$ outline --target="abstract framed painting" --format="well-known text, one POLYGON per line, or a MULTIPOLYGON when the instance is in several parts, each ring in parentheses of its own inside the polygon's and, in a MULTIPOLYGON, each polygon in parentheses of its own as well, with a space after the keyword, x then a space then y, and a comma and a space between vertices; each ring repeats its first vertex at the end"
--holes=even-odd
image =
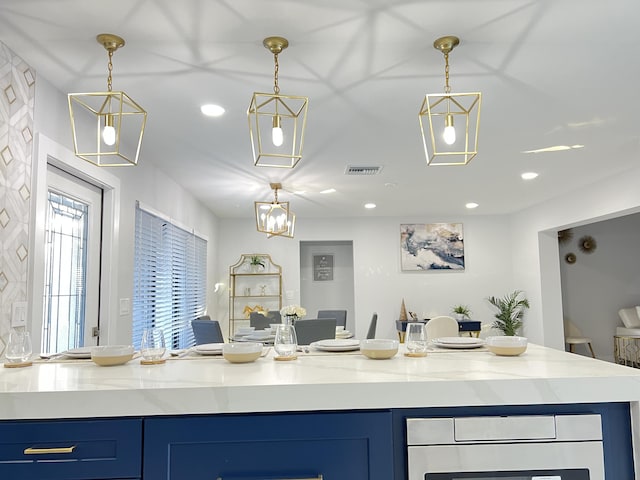
POLYGON ((463 223, 436 223, 434 224, 400 224, 401 267, 401 271, 426 271, 465 270, 463 223))

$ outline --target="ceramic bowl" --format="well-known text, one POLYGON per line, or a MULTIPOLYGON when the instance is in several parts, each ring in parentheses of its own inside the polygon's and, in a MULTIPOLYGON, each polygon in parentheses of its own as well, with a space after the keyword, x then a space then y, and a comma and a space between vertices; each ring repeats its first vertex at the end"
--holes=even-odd
POLYGON ((108 366, 121 365, 126 363, 132 359, 134 352, 133 345, 106 345, 104 346, 96 346, 91 348, 91 358, 94 363, 101 366, 108 366))
POLYGON ((490 336, 485 339, 487 349, 496 355, 505 356, 516 356, 521 354, 526 351, 528 342, 526 337, 514 336, 490 336))
POLYGON ((223 356, 226 360, 232 363, 245 363, 252 362, 261 356, 263 349, 262 343, 254 342, 238 342, 234 343, 225 343, 222 350, 223 356))
POLYGON ((399 343, 398 340, 390 339, 365 339, 360 342, 360 352, 371 359, 389 359, 396 355, 399 343))

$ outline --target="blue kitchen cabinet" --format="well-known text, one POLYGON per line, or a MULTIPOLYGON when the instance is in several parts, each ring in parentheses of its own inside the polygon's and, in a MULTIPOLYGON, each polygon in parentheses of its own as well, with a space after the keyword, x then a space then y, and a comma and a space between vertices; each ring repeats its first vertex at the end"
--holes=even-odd
POLYGON ((0 422, 0 480, 132 480, 139 479, 141 474, 142 438, 142 419, 83 419, 82 420, 18 421, 10 421, 0 422))
POLYGON ((253 480, 298 478, 311 479, 318 478, 360 480, 389 480, 393 477, 392 418, 390 410, 369 412, 265 414, 145 418, 143 478, 157 480, 191 480, 195 478, 253 480))

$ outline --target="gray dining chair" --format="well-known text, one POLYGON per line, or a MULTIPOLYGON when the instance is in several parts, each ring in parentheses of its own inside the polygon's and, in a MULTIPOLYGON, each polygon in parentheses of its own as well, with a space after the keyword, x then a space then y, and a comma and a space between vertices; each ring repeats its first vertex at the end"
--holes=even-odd
POLYGON ((273 319, 269 317, 258 312, 251 312, 249 320, 250 320, 250 326, 255 328, 255 330, 262 330, 269 329, 271 323, 279 323, 273 321, 273 319))
POLYGON ((336 331, 336 320, 332 318, 324 318, 320 319, 308 319, 296 321, 294 325, 297 337, 297 341, 299 345, 307 345, 320 340, 331 339, 335 339, 336 331))
POLYGON ((375 336, 377 325, 377 317, 378 317, 377 313, 373 313, 368 330, 366 338, 371 339, 375 338, 375 336))
POLYGON ((191 321, 191 324, 195 339, 196 345, 211 343, 224 343, 224 337, 219 322, 215 320, 200 317, 191 321))
POLYGON ((317 314, 317 318, 332 318, 336 320, 336 326, 342 326, 346 328, 346 324, 347 310, 319 310, 317 314))

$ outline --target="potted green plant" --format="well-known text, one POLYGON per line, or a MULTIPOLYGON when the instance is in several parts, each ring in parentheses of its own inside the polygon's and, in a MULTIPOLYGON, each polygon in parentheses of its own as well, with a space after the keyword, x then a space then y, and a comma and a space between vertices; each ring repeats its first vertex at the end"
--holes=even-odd
POLYGON ((499 310, 495 315, 496 319, 491 327, 501 330, 507 336, 516 336, 518 330, 523 324, 522 320, 526 309, 530 307, 529 303, 526 297, 521 297, 523 291, 517 290, 501 298, 491 296, 487 298, 488 302, 499 310))
POLYGON ((264 259, 262 256, 258 255, 251 255, 249 260, 250 267, 253 273, 257 272, 261 269, 265 269, 265 264, 264 259))
POLYGON ((469 307, 465 305, 460 304, 453 307, 452 311, 455 315, 457 320, 461 320, 470 319, 470 316, 471 312, 469 307))

